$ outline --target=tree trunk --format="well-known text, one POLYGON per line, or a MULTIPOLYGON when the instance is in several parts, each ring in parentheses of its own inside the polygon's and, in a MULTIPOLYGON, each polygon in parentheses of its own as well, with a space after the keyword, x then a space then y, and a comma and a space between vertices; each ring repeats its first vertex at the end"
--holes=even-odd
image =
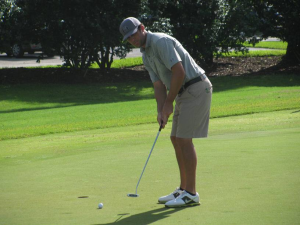
POLYGON ((292 40, 288 41, 288 44, 286 54, 284 58, 284 61, 288 62, 292 64, 300 64, 300 37, 294 37, 292 40))

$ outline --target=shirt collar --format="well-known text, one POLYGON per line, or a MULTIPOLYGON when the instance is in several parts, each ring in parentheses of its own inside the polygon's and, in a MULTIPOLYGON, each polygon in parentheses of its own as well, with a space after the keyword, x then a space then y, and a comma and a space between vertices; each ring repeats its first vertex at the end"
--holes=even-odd
POLYGON ((152 32, 148 31, 147 32, 146 43, 145 48, 141 47, 140 50, 141 53, 144 53, 147 48, 151 46, 152 32))

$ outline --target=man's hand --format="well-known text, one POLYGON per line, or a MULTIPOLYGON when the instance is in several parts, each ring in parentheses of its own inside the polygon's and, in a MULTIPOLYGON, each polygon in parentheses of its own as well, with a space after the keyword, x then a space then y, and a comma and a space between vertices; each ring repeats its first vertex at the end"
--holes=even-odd
POLYGON ((162 115, 163 114, 159 113, 157 115, 157 121, 160 126, 162 125, 162 120, 163 122, 162 118, 162 115))
POLYGON ((163 109, 161 115, 162 127, 164 128, 168 121, 169 116, 173 113, 173 102, 169 102, 167 100, 164 104, 163 109))

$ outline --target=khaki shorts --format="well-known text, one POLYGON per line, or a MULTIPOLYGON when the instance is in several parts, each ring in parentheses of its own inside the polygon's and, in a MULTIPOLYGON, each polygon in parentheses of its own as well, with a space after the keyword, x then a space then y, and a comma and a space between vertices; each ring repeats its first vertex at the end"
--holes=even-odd
POLYGON ((204 80, 196 83, 188 87, 182 94, 177 96, 175 100, 176 102, 173 118, 173 122, 172 127, 171 136, 182 138, 203 138, 208 136, 208 128, 209 124, 210 110, 212 94, 212 85, 208 78, 204 80))

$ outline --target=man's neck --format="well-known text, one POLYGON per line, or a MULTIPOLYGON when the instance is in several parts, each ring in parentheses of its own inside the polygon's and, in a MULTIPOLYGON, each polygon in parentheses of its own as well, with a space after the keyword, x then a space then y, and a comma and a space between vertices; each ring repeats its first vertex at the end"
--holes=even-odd
POLYGON ((143 46, 142 44, 142 48, 146 49, 144 48, 146 48, 147 38, 147 32, 145 30, 145 41, 143 46))

